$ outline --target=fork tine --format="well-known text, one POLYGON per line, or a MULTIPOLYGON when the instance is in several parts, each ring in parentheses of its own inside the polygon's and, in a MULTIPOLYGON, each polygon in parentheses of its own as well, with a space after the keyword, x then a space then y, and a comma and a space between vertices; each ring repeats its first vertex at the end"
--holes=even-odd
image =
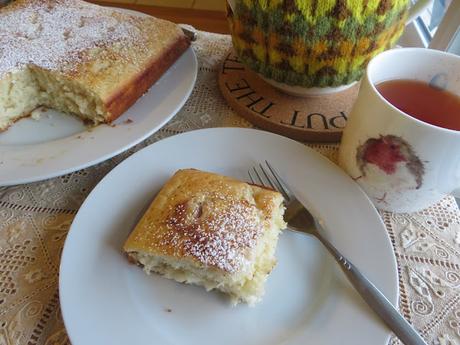
POLYGON ((267 160, 265 160, 265 163, 269 169, 272 175, 276 181, 278 188, 275 188, 282 193, 286 200, 288 200, 288 201, 292 199, 291 194, 287 188, 283 185, 281 177, 279 176, 275 170, 267 160))
POLYGON ((277 190, 279 189, 274 185, 274 184, 272 180, 267 173, 262 164, 259 163, 259 165, 260 169, 268 182, 272 188, 272 189, 277 190))
POLYGON ((289 202, 291 198, 289 194, 278 180, 271 170, 269 171, 260 164, 260 168, 269 182, 273 189, 276 190, 282 194, 284 199, 288 202, 289 202))
POLYGON ((256 166, 252 167, 253 172, 251 175, 251 170, 248 171, 249 177, 251 179, 252 183, 256 184, 260 186, 266 187, 265 183, 264 182, 260 176, 259 171, 258 173, 256 166))
POLYGON ((248 174, 251 182, 252 184, 256 184, 255 180, 254 179, 251 174, 251 172, 252 171, 248 170, 248 174))
POLYGON ((252 170, 254 170, 254 174, 256 174, 258 180, 260 185, 264 186, 265 188, 265 184, 264 182, 260 176, 259 172, 257 171, 256 167, 252 167, 252 170))
POLYGON ((286 201, 289 201, 289 197, 288 195, 283 189, 278 182, 277 184, 275 179, 273 175, 265 168, 264 168, 262 164, 260 164, 260 168, 265 176, 266 178, 269 182, 273 189, 281 193, 286 201))

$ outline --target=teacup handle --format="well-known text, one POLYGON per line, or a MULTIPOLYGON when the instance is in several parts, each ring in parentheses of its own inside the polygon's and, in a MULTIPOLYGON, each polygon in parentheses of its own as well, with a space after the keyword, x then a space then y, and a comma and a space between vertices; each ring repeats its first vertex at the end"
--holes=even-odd
MULTIPOLYGON (((423 10, 430 4, 431 0, 419 0, 414 4, 410 7, 409 12, 408 18, 406 21, 406 26, 410 23, 420 15, 423 10)), ((230 1, 234 2, 234 0, 228 0, 230 3, 230 1)))

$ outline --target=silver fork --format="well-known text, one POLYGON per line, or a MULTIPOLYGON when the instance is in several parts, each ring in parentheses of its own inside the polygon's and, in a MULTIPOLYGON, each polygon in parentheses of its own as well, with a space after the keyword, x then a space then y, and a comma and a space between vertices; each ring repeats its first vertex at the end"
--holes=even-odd
POLYGON ((365 301, 397 336, 405 345, 427 345, 423 339, 416 331, 394 307, 391 303, 378 289, 374 284, 370 281, 321 234, 323 231, 322 222, 317 220, 298 200, 286 184, 268 161, 265 161, 265 167, 262 163, 248 171, 252 183, 264 186, 278 191, 283 195, 285 203, 286 209, 284 218, 288 225, 288 229, 307 234, 314 235, 323 244, 336 260, 347 277, 354 287, 365 301))

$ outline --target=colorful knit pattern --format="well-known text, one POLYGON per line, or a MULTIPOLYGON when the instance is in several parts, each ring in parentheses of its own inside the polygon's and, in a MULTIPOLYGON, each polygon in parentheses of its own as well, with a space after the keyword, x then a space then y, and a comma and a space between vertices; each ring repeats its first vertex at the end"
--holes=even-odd
POLYGON ((228 15, 234 47, 242 62, 253 70, 267 77, 287 84, 308 87, 332 87, 348 84, 361 78, 370 59, 377 54, 393 46, 404 30, 409 0, 237 0, 234 14, 229 8, 228 15))

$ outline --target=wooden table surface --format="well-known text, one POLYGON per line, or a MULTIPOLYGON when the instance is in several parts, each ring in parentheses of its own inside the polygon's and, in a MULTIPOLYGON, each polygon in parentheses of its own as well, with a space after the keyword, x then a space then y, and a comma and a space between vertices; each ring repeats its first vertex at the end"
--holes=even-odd
POLYGON ((89 1, 101 5, 125 8, 134 10, 178 23, 182 23, 189 24, 200 30, 219 33, 228 33, 228 26, 224 12, 194 9, 165 7, 130 4, 115 3, 98 1, 89 1))

